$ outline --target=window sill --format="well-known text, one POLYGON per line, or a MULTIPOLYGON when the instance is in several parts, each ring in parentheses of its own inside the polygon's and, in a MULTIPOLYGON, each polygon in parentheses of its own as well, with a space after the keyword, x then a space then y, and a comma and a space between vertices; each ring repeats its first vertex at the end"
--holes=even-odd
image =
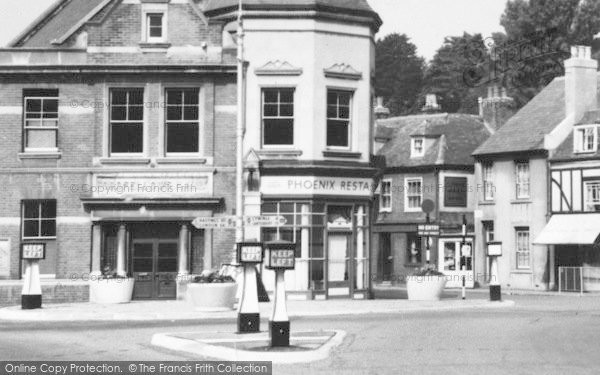
POLYGON ((512 271, 511 269, 511 274, 532 274, 532 270, 530 269, 513 269, 512 271))
POLYGON ((360 152, 355 152, 339 150, 324 150, 322 154, 326 157, 349 158, 360 159, 362 155, 360 152))
POLYGON ((110 165, 115 164, 137 164, 135 165, 144 164, 149 164, 151 160, 150 158, 142 157, 136 158, 114 157, 112 158, 103 158, 99 160, 101 165, 102 164, 110 165))
POLYGON ((296 158, 302 155, 303 151, 296 149, 279 149, 275 148, 273 149, 261 149, 256 152, 259 156, 263 157, 272 158, 296 158))
POLYGON ((57 151, 58 152, 27 152, 19 153, 18 155, 19 159, 59 159, 62 157, 62 153, 57 151))
POLYGON ((156 161, 157 164, 204 164, 208 163, 206 158, 198 157, 165 157, 163 158, 157 158, 156 161))
POLYGON ((533 203, 531 199, 529 198, 525 199, 519 199, 511 200, 510 203, 513 204, 529 204, 533 203))
POLYGON ((160 51, 158 52, 166 51, 171 45, 171 43, 161 42, 140 42, 139 45, 143 52, 149 52, 160 51))
POLYGON ((489 205, 495 205, 495 201, 491 200, 487 201, 480 201, 479 200, 478 205, 484 205, 482 206, 489 205))

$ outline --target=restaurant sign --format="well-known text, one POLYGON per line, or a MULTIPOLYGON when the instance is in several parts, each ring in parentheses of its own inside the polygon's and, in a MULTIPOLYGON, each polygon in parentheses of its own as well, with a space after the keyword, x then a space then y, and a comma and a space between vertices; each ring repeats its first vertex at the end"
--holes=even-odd
POLYGON ((263 176, 261 179, 261 193, 265 195, 286 196, 309 195, 323 195, 342 196, 365 197, 371 197, 376 187, 372 179, 366 178, 322 177, 324 176, 263 176))

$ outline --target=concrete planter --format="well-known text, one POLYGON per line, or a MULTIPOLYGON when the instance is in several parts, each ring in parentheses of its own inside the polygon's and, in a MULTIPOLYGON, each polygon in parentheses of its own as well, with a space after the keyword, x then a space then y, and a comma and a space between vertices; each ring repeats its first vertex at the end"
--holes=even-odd
POLYGON ((102 279, 90 281, 90 302, 101 304, 114 304, 127 303, 131 302, 135 280, 132 278, 111 278, 107 279, 102 279))
POLYGON ((191 302, 196 310, 201 311, 209 312, 228 311, 233 309, 236 301, 237 283, 190 283, 187 287, 187 292, 186 296, 187 300, 191 302))
POLYGON ((409 300, 422 301, 436 301, 440 300, 446 283, 447 281, 445 276, 409 276, 407 279, 407 291, 409 300))

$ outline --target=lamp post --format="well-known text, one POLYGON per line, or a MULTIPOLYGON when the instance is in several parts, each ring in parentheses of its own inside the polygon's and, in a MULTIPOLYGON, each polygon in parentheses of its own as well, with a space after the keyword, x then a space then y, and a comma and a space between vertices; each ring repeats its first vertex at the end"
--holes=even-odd
MULTIPOLYGON (((467 271, 467 255, 471 250, 470 246, 468 245, 466 240, 467 232, 467 222, 466 215, 462 214, 462 239, 460 252, 461 258, 460 265, 461 271, 467 271)), ((462 299, 465 300, 466 298, 466 275, 463 274, 461 278, 462 284, 462 299)))

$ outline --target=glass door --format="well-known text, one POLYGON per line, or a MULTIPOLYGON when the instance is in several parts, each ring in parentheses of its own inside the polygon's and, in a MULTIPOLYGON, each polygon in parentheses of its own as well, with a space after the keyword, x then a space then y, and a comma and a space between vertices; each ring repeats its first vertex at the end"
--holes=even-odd
POLYGON ((462 287, 462 278, 465 277, 465 286, 469 288, 474 288, 473 259, 473 244, 472 239, 467 239, 466 242, 467 247, 463 248, 462 243, 462 239, 450 238, 452 239, 439 239, 439 258, 438 269, 446 275, 448 280, 446 286, 452 288, 462 287))
POLYGON ((328 294, 330 296, 349 296, 350 292, 349 275, 349 271, 348 267, 351 241, 351 235, 346 233, 330 233, 328 237, 328 294))

